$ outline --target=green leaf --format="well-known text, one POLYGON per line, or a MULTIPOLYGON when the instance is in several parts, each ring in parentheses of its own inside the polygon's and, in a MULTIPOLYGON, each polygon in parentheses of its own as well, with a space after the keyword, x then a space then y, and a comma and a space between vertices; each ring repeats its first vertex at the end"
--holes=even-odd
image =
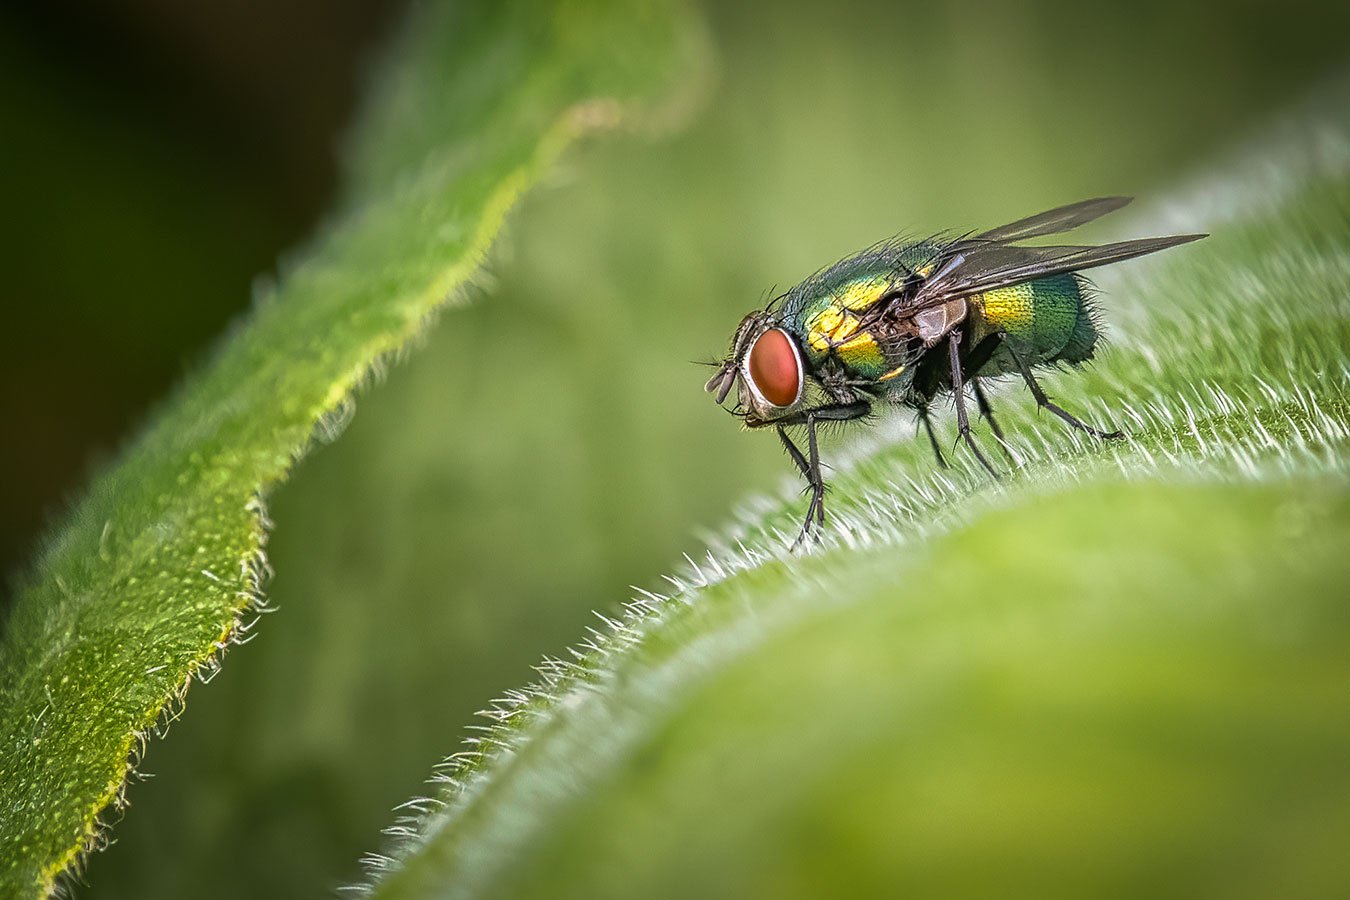
POLYGON ((669 91, 675 72, 688 74, 700 51, 696 30, 678 2, 498 4, 476 11, 429 6, 411 20, 374 89, 352 144, 346 195, 327 228, 283 267, 277 288, 260 291, 250 315, 73 510, 68 525, 53 536, 17 599, 0 648, 0 888, 5 896, 44 894, 100 836, 100 813, 121 800, 127 775, 155 724, 178 716, 190 680, 212 675, 225 648, 242 638, 263 608, 267 496, 314 443, 334 439, 351 415, 353 394, 423 330, 429 317, 469 285, 510 208, 572 141, 595 128, 637 123, 638 103, 669 91))
POLYGON ((558 896, 618 897, 986 896, 1333 896, 1350 886, 1343 856, 1350 820, 1350 609, 1344 602, 1350 540, 1350 368, 1350 129, 1342 89, 1231 166, 1181 192, 1162 210, 1120 224, 1129 235, 1204 227, 1210 240, 1098 276, 1116 339, 1094 368, 1050 378, 1051 394, 1089 419, 1125 426, 1131 440, 1101 446, 1030 412, 1024 391, 1003 390, 995 398, 1023 466, 994 484, 957 452, 957 471, 935 472, 925 445, 897 438, 899 421, 862 440, 833 475, 832 524, 823 545, 800 557, 785 550, 805 508, 796 487, 758 509, 680 576, 671 595, 644 594, 601 624, 572 658, 544 660, 539 684, 505 694, 487 713, 492 723, 437 772, 435 794, 410 801, 393 845, 370 859, 374 898, 558 896))

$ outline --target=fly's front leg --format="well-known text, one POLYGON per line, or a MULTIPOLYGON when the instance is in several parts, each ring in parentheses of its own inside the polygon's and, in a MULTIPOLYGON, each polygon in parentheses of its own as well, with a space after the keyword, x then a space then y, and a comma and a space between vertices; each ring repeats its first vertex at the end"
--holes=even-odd
POLYGON ((814 508, 816 528, 821 530, 824 525, 824 517, 823 502, 825 490, 825 484, 822 476, 817 441, 816 420, 813 416, 808 418, 807 428, 808 436, 808 463, 810 470, 808 479, 812 487, 812 503, 808 508, 803 534, 811 528, 812 513, 814 508))
POLYGON ((803 476, 809 479, 810 475, 810 469, 806 460, 800 451, 787 434, 783 426, 776 426, 776 431, 781 442, 785 448, 803 476))
POLYGON ((809 458, 803 455, 781 425, 776 429, 780 440, 807 482, 811 497, 803 526, 792 546, 794 550, 804 542, 813 529, 823 527, 824 516, 823 509, 823 501, 825 486, 820 470, 815 418, 811 414, 807 414, 804 421, 807 429, 809 458))
POLYGON ((780 440, 807 481, 812 496, 800 534, 793 545, 793 549, 803 544, 813 530, 823 529, 824 521, 823 503, 826 487, 821 471, 816 428, 820 421, 846 421, 866 416, 872 407, 866 401, 857 403, 832 405, 806 411, 779 421, 777 429, 780 440), (784 430, 784 426, 803 424, 807 430, 807 454, 803 455, 784 430))
POLYGON ((818 463, 814 427, 808 419, 809 437, 809 447, 814 465, 805 458, 800 450, 792 441, 782 426, 778 426, 776 430, 781 442, 808 483, 808 489, 812 495, 803 529, 797 540, 799 543, 809 528, 813 518, 818 514, 823 496, 823 485, 818 486, 818 463))
POLYGON ((1124 437, 1124 433, 1119 430, 1104 432, 1085 423, 1051 401, 1041 387, 1023 358, 1012 344, 1008 343, 1009 350, 1033 396, 1040 407, 1047 409, 1073 427, 1100 439, 1116 439, 1124 437))
POLYGON ((959 347, 960 347, 961 334, 959 330, 952 330, 948 335, 949 358, 951 373, 952 389, 956 405, 959 434, 984 468, 995 478, 999 477, 998 473, 992 466, 974 441, 969 422, 965 402, 965 395, 959 347))

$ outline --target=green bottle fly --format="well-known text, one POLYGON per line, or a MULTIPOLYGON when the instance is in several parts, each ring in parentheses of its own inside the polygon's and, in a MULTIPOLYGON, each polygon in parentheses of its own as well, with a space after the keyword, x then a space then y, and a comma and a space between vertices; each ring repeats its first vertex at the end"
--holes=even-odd
POLYGON ((998 475, 972 437, 966 405, 966 385, 1000 442, 1003 438, 981 384, 983 379, 1012 374, 1024 379, 1038 404, 1074 427, 1103 439, 1121 436, 1093 428, 1050 401, 1033 375, 1034 368, 1061 363, 1077 364, 1092 358, 1099 335, 1087 282, 1078 272, 1147 254, 1205 237, 1197 233, 1100 245, 1021 246, 1019 241, 1066 232, 1124 206, 1130 198, 1110 196, 1071 204, 977 234, 880 243, 819 272, 742 320, 734 335, 730 352, 706 386, 720 404, 738 387, 734 411, 751 428, 775 426, 781 442, 810 485, 811 499, 799 542, 824 523, 824 491, 816 435, 819 423, 863 419, 880 403, 895 403, 916 409, 940 465, 946 465, 929 419, 928 408, 942 394, 955 399, 960 438, 990 474, 998 475), (806 428, 805 454, 785 430, 792 425, 806 428))

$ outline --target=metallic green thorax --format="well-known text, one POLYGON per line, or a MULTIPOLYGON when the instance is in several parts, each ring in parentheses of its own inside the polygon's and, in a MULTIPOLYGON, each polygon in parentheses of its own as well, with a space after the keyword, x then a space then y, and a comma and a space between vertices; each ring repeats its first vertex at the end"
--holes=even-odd
POLYGON ((907 371, 915 350, 905 341, 897 341, 875 333, 863 324, 862 317, 884 297, 899 290, 913 273, 933 266, 941 246, 932 242, 886 243, 864 251, 814 275, 793 289, 784 299, 778 311, 778 323, 798 340, 808 366, 817 372, 827 365, 837 365, 853 379, 868 382, 908 384, 907 371))

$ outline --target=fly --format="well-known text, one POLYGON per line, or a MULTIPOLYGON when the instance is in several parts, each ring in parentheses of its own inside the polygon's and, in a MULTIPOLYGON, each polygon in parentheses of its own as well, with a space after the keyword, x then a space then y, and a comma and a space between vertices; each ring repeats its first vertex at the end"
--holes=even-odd
POLYGON ((819 272, 742 320, 733 337, 731 351, 705 386, 721 405, 736 388, 734 411, 749 428, 774 427, 783 446, 807 482, 811 497, 798 543, 824 524, 824 486, 816 434, 820 424, 865 419, 878 403, 897 403, 915 410, 940 466, 947 466, 928 415, 934 399, 949 393, 955 400, 959 438, 990 475, 999 475, 971 434, 966 389, 1002 446, 1003 438, 982 383, 1006 374, 1021 376, 1038 404, 1073 427, 1101 439, 1121 438, 1122 432, 1098 430, 1049 400, 1032 370, 1062 363, 1078 365, 1092 358, 1100 336, 1092 288, 1080 271, 1149 254, 1207 236, 1200 233, 1140 239, 1101 245, 1021 246, 1019 241, 1067 232, 1125 206, 1131 197, 1106 197, 1067 205, 977 234, 882 242, 819 272), (786 431, 795 425, 805 428, 804 452, 786 431))

